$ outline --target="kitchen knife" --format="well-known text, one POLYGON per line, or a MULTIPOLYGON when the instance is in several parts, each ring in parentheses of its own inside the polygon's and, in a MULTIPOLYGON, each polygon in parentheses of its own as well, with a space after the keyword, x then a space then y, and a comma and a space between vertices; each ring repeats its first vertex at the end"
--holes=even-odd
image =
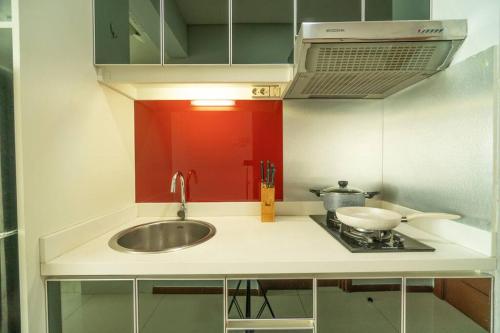
POLYGON ((261 184, 264 183, 264 162, 262 159, 260 162, 260 174, 261 184))
POLYGON ((271 164, 271 176, 270 187, 274 187, 275 183, 275 173, 276 169, 274 164, 271 164))
POLYGON ((269 187, 270 183, 270 162, 271 161, 267 160, 266 171, 266 187, 269 187))

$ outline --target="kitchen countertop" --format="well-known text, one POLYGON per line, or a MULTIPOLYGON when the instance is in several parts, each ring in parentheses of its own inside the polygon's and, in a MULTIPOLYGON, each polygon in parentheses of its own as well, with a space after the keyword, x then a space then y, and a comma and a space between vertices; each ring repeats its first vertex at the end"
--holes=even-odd
POLYGON ((109 239, 116 233, 130 226, 158 220, 162 218, 138 218, 131 222, 102 235, 41 265, 42 276, 100 276, 205 275, 306 274, 363 273, 392 273, 470 271, 492 271, 496 269, 496 259, 482 254, 427 233, 408 224, 401 224, 396 230, 435 248, 436 252, 374 253, 351 253, 324 230, 307 216, 278 216, 276 223, 261 223, 259 216, 216 217, 196 218, 213 224, 218 231, 213 238, 202 244, 179 251, 154 254, 132 254, 115 251, 108 246, 109 239))

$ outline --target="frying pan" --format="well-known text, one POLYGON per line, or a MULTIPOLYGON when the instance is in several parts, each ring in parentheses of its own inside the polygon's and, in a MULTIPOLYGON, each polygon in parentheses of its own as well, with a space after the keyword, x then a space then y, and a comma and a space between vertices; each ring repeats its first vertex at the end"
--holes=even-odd
POLYGON ((336 210, 337 218, 343 223, 354 228, 368 230, 390 230, 398 226, 402 222, 406 222, 419 219, 458 219, 462 216, 452 214, 440 213, 416 213, 403 216, 397 212, 385 209, 366 207, 341 207, 336 210))

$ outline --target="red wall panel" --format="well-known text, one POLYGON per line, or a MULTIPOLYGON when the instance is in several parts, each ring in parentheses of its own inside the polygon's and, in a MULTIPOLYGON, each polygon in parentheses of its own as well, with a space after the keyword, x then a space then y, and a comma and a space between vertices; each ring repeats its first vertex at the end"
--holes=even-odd
POLYGON ((276 199, 283 200, 283 190, 282 101, 236 101, 235 106, 229 107, 192 107, 190 101, 135 101, 135 128, 136 202, 173 202, 179 200, 179 193, 172 195, 170 191, 171 176, 178 170, 182 172, 187 181, 187 200, 197 202, 232 201, 259 201, 260 160, 271 160, 276 166, 276 199))

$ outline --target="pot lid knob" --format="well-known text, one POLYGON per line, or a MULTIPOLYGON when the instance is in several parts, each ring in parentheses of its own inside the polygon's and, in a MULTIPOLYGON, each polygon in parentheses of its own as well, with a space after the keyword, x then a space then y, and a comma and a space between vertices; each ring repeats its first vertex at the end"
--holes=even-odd
POLYGON ((346 188, 348 184, 348 181, 342 180, 343 181, 338 181, 338 186, 339 184, 340 188, 346 188))

